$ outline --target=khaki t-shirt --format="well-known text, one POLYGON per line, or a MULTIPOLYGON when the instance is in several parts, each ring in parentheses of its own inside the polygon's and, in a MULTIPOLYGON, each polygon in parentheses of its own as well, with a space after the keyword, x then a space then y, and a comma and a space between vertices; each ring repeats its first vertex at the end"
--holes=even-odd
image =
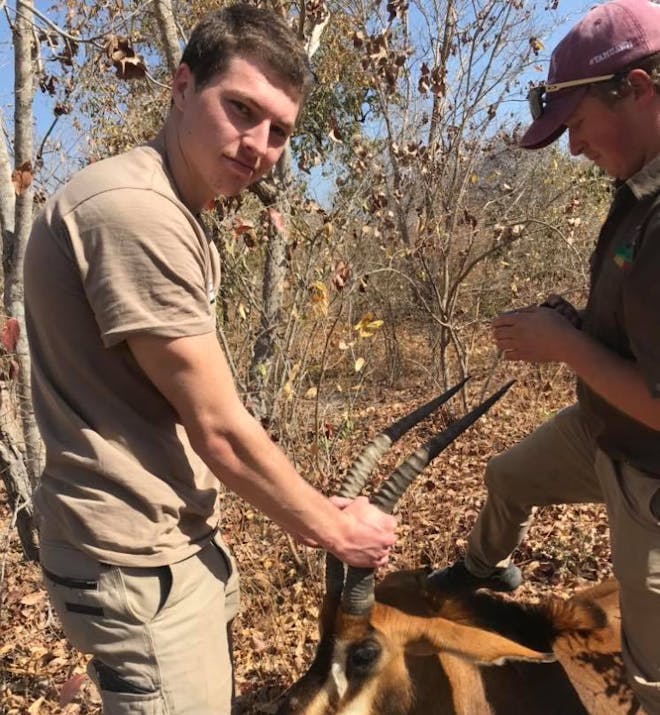
POLYGON ((46 446, 46 466, 35 497, 43 539, 65 541, 106 563, 130 566, 154 566, 176 562, 195 552, 216 524, 217 481, 191 447, 178 415, 138 366, 125 341, 128 335, 145 334, 174 338, 209 333, 215 328, 214 298, 219 282, 219 258, 198 220, 182 203, 166 167, 162 136, 153 143, 91 165, 78 173, 46 206, 34 223, 25 258, 26 319, 32 359, 32 389, 37 421, 46 446))

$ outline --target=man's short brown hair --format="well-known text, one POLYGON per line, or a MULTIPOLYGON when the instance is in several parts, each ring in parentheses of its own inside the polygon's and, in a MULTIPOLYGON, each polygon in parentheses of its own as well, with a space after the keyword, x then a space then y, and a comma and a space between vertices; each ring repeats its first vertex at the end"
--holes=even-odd
POLYGON ((272 11, 242 3, 237 3, 211 12, 204 16, 194 28, 181 59, 191 70, 198 88, 204 87, 215 75, 224 73, 233 57, 249 58, 261 64, 305 99, 313 83, 313 76, 305 50, 283 18, 272 11))
POLYGON ((629 95, 632 89, 631 85, 628 79, 628 74, 635 69, 642 69, 648 74, 655 88, 656 93, 660 95, 660 53, 655 53, 633 63, 623 68, 610 80, 591 85, 589 92, 592 96, 596 97, 610 106, 629 95))

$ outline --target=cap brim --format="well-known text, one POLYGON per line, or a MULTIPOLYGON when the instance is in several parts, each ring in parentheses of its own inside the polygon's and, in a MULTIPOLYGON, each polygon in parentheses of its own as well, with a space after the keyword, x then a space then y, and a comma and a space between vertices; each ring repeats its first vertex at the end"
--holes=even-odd
POLYGON ((578 87, 558 92, 556 95, 552 95, 545 107, 542 116, 531 124, 519 142, 520 147, 527 149, 539 149, 549 145, 561 136, 566 128, 566 123, 570 117, 574 113, 587 91, 588 87, 578 87))

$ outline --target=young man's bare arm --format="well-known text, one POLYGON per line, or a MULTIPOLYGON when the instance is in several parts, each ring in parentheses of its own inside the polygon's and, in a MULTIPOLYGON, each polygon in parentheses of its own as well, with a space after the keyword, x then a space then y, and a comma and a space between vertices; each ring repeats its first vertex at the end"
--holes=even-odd
POLYGON ((352 565, 373 567, 383 565, 394 539, 395 519, 372 506, 363 498, 340 510, 304 480, 283 453, 270 439, 259 423, 247 412, 237 395, 229 368, 215 335, 210 334, 172 339, 141 335, 128 338, 128 344, 140 367, 179 414, 193 447, 216 476, 233 491, 242 496, 284 528, 309 543, 316 543, 352 565))

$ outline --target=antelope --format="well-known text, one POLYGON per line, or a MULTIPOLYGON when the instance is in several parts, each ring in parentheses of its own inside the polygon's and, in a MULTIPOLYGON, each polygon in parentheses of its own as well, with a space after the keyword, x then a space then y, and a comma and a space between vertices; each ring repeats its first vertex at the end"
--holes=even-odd
MULTIPOLYGON (((474 592, 443 592, 428 580, 429 569, 404 570, 386 576, 376 588, 373 570, 346 567, 329 552, 326 556, 326 590, 320 615, 320 640, 310 669, 284 694, 277 715, 570 715, 632 715, 640 710, 626 680, 620 651, 617 583, 611 580, 566 600, 551 596, 535 604, 515 601, 510 597, 481 590, 474 592)), ((407 487, 436 456, 493 405, 511 387, 512 381, 404 460, 370 500, 390 513, 407 487)), ((338 493, 353 498, 361 492, 377 461, 395 441, 461 389, 466 380, 390 426, 373 440, 351 466, 338 493)))

